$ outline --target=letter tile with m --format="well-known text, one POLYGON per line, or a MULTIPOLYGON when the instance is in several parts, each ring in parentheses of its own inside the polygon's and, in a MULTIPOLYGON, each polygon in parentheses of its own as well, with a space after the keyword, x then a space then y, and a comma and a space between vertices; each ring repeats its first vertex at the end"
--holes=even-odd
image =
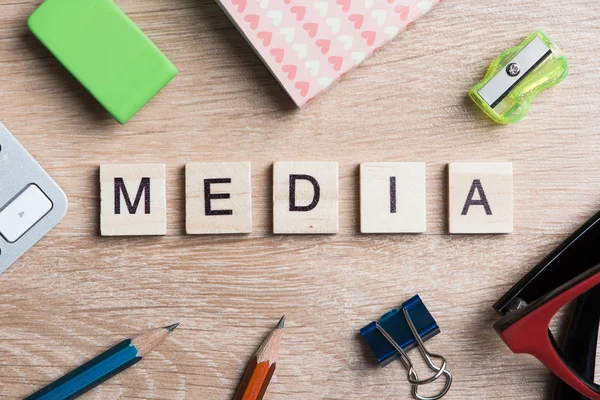
POLYGON ((166 235, 166 169, 164 164, 110 164, 100 166, 101 212, 101 235, 106 236, 166 235))

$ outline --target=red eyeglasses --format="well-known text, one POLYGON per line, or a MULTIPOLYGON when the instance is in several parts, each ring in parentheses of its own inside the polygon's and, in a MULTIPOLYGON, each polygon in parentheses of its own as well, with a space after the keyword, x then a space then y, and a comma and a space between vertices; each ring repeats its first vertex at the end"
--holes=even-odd
POLYGON ((504 317, 493 326, 514 353, 527 353, 533 355, 550 369, 560 379, 582 395, 594 400, 600 400, 600 385, 593 383, 598 329, 600 317, 600 211, 543 260, 493 306, 497 312, 504 317), (550 330, 551 323, 557 315, 576 299, 575 315, 569 328, 570 333, 564 345, 560 345, 550 330), (573 348, 578 348, 578 354, 574 353, 573 348))

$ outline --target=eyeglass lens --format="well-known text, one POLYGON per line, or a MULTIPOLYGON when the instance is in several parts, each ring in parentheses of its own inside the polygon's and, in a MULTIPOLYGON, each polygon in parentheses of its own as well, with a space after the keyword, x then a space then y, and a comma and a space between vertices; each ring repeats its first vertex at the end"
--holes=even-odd
MULTIPOLYGON (((595 287, 560 309, 553 318, 549 327, 551 336, 554 342, 557 352, 565 364, 578 375, 581 380, 596 384, 600 384, 600 351, 598 351, 598 333, 600 322, 600 284, 595 287)), ((558 381, 553 400, 583 399, 577 392, 561 382, 558 381)))

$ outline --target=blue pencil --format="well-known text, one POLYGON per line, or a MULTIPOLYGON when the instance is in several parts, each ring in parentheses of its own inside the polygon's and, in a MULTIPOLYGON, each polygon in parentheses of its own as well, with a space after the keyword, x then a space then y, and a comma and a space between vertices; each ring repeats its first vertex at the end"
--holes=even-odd
POLYGON ((63 400, 74 399, 85 393, 117 374, 140 361, 150 351, 170 334, 180 324, 175 324, 154 330, 136 337, 125 340, 59 379, 29 396, 24 400, 63 400))

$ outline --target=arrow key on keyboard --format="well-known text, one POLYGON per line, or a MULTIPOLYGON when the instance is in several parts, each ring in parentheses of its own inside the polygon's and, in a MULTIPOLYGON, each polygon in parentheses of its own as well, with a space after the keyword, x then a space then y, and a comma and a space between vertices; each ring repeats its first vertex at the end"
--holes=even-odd
POLYGON ((13 243, 18 240, 30 229, 47 214, 52 210, 53 205, 49 198, 44 194, 38 186, 34 184, 30 184, 22 192, 0 211, 0 233, 9 243, 13 243))

